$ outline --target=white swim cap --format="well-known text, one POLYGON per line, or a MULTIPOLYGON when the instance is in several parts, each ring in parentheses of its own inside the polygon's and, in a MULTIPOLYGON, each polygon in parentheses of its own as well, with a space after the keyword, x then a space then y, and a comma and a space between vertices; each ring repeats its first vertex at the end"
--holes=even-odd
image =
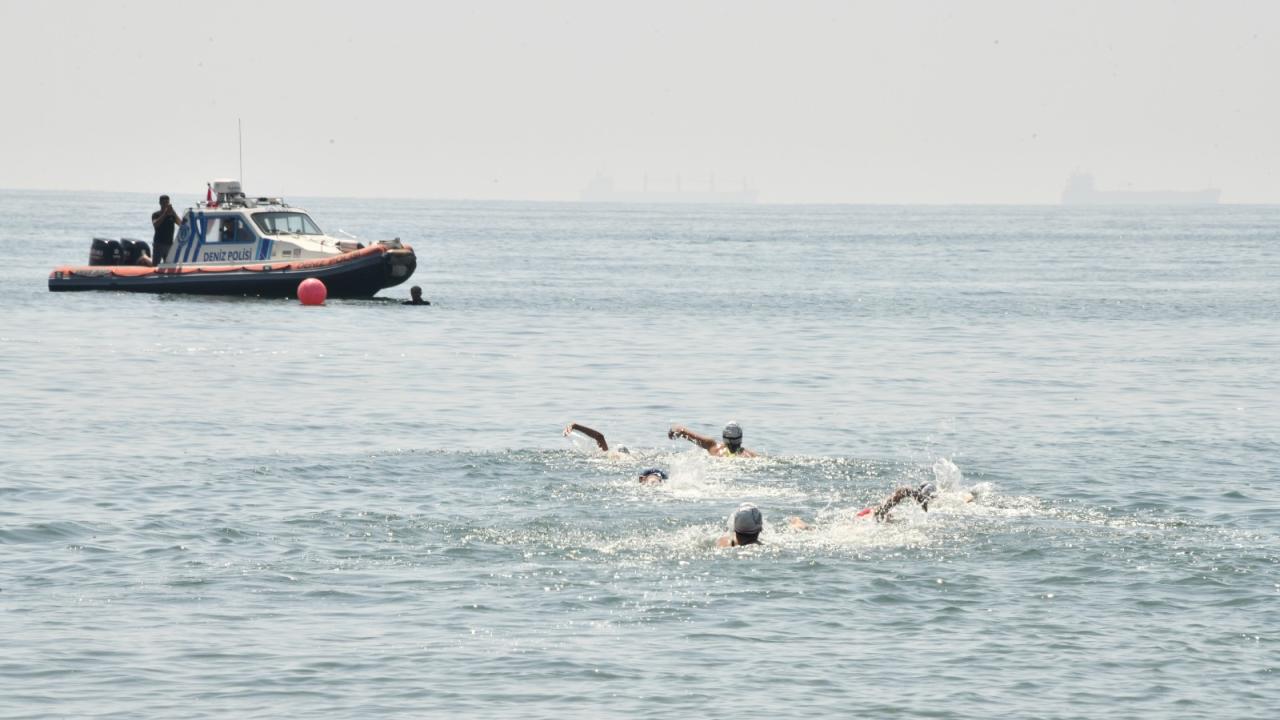
POLYGON ((741 504, 729 517, 728 525, 732 532, 744 534, 757 534, 762 531, 763 523, 762 513, 755 504, 747 502, 741 504))
POLYGON ((742 430, 738 423, 734 421, 731 421, 725 425, 721 436, 726 440, 741 440, 743 436, 742 430))

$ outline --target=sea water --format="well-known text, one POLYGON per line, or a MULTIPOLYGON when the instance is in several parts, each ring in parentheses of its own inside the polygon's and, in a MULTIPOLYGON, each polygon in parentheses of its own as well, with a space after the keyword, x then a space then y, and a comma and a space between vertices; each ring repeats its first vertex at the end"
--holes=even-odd
POLYGON ((0 192, 0 711, 0 717, 741 717, 746 716, 1275 718, 1280 701, 1280 208, 1266 207, 1153 208, 764 206, 680 207, 299 199, 325 230, 413 244, 428 307, 402 307, 408 286, 310 308, 289 300, 47 292, 53 266, 85 263, 92 236, 149 238, 150 195, 0 192), (732 419, 763 460, 720 460, 665 434, 675 422, 714 437, 732 419), (726 515, 744 500, 759 504, 767 521, 760 546, 717 550, 726 515), (854 516, 899 486, 931 481, 944 490, 927 511, 905 503, 882 525, 854 516), (572 420, 594 427, 632 454, 609 457, 560 432, 572 420), (656 464, 672 474, 663 486, 637 484, 638 469, 656 464))

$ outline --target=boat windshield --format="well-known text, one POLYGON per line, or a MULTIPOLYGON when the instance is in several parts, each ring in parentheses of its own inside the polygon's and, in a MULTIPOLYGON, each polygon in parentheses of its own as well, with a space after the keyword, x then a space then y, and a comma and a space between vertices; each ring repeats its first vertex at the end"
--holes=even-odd
POLYGON ((319 235, 323 234, 307 214, 297 212, 265 212, 252 214, 253 220, 263 233, 269 235, 291 234, 314 235, 319 235))

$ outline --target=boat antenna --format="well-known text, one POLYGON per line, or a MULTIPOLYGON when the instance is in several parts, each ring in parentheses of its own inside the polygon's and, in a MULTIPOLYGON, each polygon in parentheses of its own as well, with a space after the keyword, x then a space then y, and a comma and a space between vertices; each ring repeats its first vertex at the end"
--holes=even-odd
POLYGON ((242 125, 241 119, 237 118, 238 134, 239 166, 239 179, 242 187, 244 187, 243 158, 242 125))

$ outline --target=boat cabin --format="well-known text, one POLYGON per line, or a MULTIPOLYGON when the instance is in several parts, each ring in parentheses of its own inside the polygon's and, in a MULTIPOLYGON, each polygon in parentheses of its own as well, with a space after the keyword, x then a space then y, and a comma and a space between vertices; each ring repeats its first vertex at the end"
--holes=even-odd
POLYGON ((186 210, 176 240, 164 262, 171 264, 238 264, 327 257, 362 248, 363 244, 326 236, 305 210, 291 207, 281 199, 268 197, 248 198, 242 191, 238 180, 218 180, 211 184, 210 199, 186 210))

